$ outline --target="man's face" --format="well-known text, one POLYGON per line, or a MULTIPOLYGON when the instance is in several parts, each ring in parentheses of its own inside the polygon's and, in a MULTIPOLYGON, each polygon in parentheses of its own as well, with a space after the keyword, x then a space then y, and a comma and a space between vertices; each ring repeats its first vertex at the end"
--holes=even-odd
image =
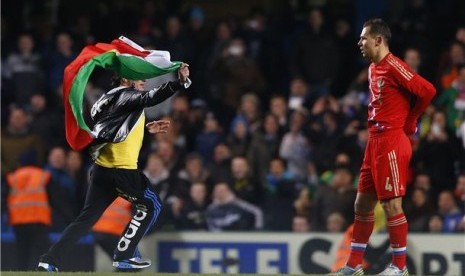
POLYGON ((143 91, 145 87, 145 84, 146 80, 134 80, 133 83, 135 89, 141 91, 143 91))
POLYGON ((359 47, 363 57, 370 60, 374 57, 375 51, 377 47, 378 46, 376 41, 380 38, 370 34, 370 27, 364 27, 360 35, 360 40, 358 41, 358 45, 359 47))

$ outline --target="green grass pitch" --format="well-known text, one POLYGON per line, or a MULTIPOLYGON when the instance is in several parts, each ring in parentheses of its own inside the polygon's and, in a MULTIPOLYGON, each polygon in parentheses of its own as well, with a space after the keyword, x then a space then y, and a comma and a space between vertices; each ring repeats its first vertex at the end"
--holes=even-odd
MULTIPOLYGON (((144 272, 127 273, 109 272, 61 272, 57 273, 37 272, 10 272, 2 271, 0 276, 43 276, 47 275, 68 276, 113 276, 117 275, 122 276, 183 276, 187 275, 198 276, 212 276, 217 275, 240 276, 275 276, 282 275, 291 276, 291 274, 230 274, 199 274, 191 273, 187 274, 179 273, 166 273, 144 272)), ((317 274, 305 274, 305 276, 311 276, 317 274)))

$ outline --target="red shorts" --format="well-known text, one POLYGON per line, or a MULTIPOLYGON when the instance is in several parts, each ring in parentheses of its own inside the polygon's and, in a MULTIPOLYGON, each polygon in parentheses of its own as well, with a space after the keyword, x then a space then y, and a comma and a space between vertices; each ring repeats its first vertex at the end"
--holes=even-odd
POLYGON ((363 193, 369 193, 376 194, 379 200, 388 199, 403 196, 405 195, 408 176, 409 165, 412 153, 411 143, 403 130, 395 130, 380 134, 370 134, 366 148, 363 163, 361 167, 360 172, 358 188, 358 192, 363 193))

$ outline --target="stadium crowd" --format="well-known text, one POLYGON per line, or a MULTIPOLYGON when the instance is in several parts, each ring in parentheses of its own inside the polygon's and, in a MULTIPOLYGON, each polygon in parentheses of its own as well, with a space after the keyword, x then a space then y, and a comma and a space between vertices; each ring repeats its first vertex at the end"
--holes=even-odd
MULTIPOLYGON (((418 134, 411 138, 414 148, 408 192, 404 202, 410 232, 463 232, 465 227, 465 7, 461 1, 433 1, 421 0, 381 2, 385 5, 372 4, 368 1, 287 1, 281 10, 270 12, 263 7, 253 7, 245 15, 217 18, 204 7, 173 1, 145 1, 92 1, 94 9, 72 10, 63 3, 55 10, 40 1, 22 1, 21 16, 14 12, 2 18, 2 104, 1 164, 2 168, 2 231, 9 231, 7 198, 9 191, 7 175, 21 167, 33 164, 50 173, 53 186, 49 199, 52 209, 52 231, 59 232, 77 215, 84 202, 91 160, 88 152, 71 151, 65 139, 62 90, 63 71, 85 45, 110 41, 123 34, 148 49, 168 50, 172 59, 189 63, 193 85, 188 91, 178 94, 166 104, 147 110, 147 117, 170 119, 170 133, 145 136, 139 164, 164 202, 164 209, 155 230, 249 231, 344 232, 352 220, 358 173, 368 135, 366 127, 367 102, 369 97, 367 63, 362 60, 356 45, 363 20, 374 10, 393 27, 392 48, 409 66, 435 84, 438 94, 418 124, 418 134)), ((109 89, 111 72, 96 70, 86 88, 85 101, 90 105, 109 89)))

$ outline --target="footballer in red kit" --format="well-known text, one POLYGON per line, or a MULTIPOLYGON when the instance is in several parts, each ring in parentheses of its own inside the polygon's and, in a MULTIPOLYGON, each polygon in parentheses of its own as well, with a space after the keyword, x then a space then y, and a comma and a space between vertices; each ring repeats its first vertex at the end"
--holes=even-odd
POLYGON ((400 59, 390 52, 389 45, 391 34, 389 27, 382 19, 372 19, 365 22, 358 42, 362 55, 371 62, 369 69, 370 102, 368 108, 368 123, 369 137, 360 173, 355 209, 354 228, 351 245, 351 252, 346 265, 337 271, 334 275, 364 275, 362 261, 369 238, 373 230, 375 205, 380 201, 387 218, 387 225, 392 251, 392 261, 380 275, 408 275, 408 270, 406 265, 407 239, 408 224, 402 209, 402 198, 406 193, 407 175, 412 152, 412 148, 408 136, 415 134, 417 121, 431 101, 435 94, 435 89, 432 84, 413 71, 400 59))
POLYGON ((418 118, 428 105, 434 95, 435 90, 431 83, 413 71, 401 60, 389 52, 378 64, 372 63, 369 68, 370 102, 368 108, 368 126, 371 139, 366 148, 364 161, 361 168, 359 188, 360 193, 371 193, 376 194, 379 200, 387 199, 405 195, 408 170, 412 150, 410 141, 407 135, 414 134, 418 118), (412 99, 416 104, 411 107, 412 99))

